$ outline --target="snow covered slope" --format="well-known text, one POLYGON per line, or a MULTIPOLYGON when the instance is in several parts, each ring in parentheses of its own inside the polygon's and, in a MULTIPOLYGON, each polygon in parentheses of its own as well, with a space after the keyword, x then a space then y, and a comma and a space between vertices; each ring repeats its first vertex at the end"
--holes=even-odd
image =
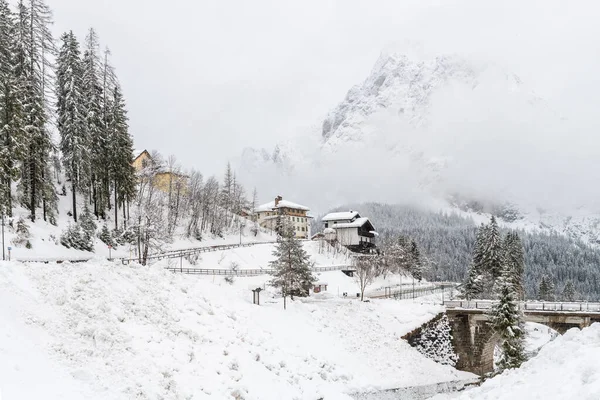
POLYGON ((599 398, 600 390, 600 365, 597 361, 600 357, 600 324, 596 323, 589 327, 582 330, 572 329, 567 332, 542 348, 537 356, 524 364, 520 369, 506 371, 501 375, 487 381, 480 387, 469 390, 459 395, 450 396, 442 395, 435 397, 436 400, 451 398, 465 400, 469 399, 488 400, 512 399, 519 400, 553 399, 570 400, 594 400, 599 398))
POLYGON ((441 311, 441 305, 388 300, 364 303, 325 294, 288 303, 288 310, 284 312, 281 301, 268 289, 261 294, 261 307, 251 304, 250 285, 262 285, 268 277, 240 278, 231 286, 220 278, 172 274, 159 267, 124 266, 98 261, 73 265, 0 263, 0 389, 5 399, 34 399, 232 399, 349 399, 347 393, 463 379, 472 376, 428 360, 399 338, 441 311))

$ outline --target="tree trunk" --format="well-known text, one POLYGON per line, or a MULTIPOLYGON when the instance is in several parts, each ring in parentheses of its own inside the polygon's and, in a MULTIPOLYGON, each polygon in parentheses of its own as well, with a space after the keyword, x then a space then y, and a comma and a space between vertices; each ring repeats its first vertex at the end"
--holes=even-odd
POLYGON ((35 174, 36 170, 35 165, 35 160, 32 159, 33 155, 33 146, 29 148, 31 153, 30 156, 29 164, 30 174, 30 201, 31 221, 35 223, 36 215, 35 209, 36 207, 36 189, 35 174))
POLYGON ((95 179, 95 177, 92 177, 92 196, 94 208, 94 214, 97 219, 99 215, 98 212, 97 189, 95 179))
POLYGON ((119 229, 118 228, 118 219, 117 192, 117 184, 115 181, 114 188, 114 206, 115 224, 115 230, 119 229))
POLYGON ((76 186, 73 182, 72 184, 72 197, 73 209, 73 213, 74 221, 77 222, 77 215, 76 196, 76 186))
POLYGON ((12 197, 11 178, 7 179, 7 184, 8 186, 7 191, 8 197, 7 202, 8 208, 6 211, 8 216, 11 217, 13 216, 12 211, 12 197))

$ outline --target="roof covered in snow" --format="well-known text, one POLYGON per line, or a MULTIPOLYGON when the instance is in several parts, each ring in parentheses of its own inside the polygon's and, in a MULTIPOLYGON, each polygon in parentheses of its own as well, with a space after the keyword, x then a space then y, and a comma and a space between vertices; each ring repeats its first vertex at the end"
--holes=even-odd
POLYGON ((326 215, 322 218, 322 221, 327 221, 348 220, 352 220, 352 219, 360 217, 359 213, 355 211, 349 211, 347 212, 338 212, 330 213, 326 215))
POLYGON ((367 223, 371 224, 370 223, 369 219, 365 217, 360 217, 362 218, 358 218, 352 222, 335 224, 331 225, 331 228, 336 229, 355 228, 359 228, 366 224, 367 223))
POLYGON ((277 206, 275 206, 275 200, 261 205, 256 208, 256 212, 260 212, 271 211, 278 208, 288 208, 306 211, 310 209, 305 206, 285 200, 280 200, 277 206))
MULTIPOLYGON (((134 160, 138 158, 142 153, 147 152, 147 150, 145 149, 134 149, 133 152, 133 156, 134 160)), ((149 155, 149 152, 148 153, 149 155)))

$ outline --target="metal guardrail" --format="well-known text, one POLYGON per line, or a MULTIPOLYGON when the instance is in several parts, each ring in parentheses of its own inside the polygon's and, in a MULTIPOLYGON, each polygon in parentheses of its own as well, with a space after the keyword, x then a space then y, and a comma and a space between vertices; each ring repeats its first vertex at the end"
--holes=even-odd
POLYGON ((378 295, 373 295, 367 297, 371 298, 384 298, 405 299, 420 297, 424 295, 427 295, 439 293, 443 293, 445 290, 455 288, 457 284, 453 283, 434 283, 424 287, 423 286, 414 288, 410 287, 394 290, 387 291, 386 293, 378 295))
MULTIPOLYGON (((519 302, 522 311, 528 312, 543 311, 568 312, 600 312, 600 303, 580 302, 555 302, 533 301, 519 302)), ((484 310, 490 310, 497 301, 489 300, 473 300, 469 301, 463 300, 454 300, 450 301, 446 301, 445 306, 450 309, 484 310)))
MULTIPOLYGON (((168 259, 184 257, 209 252, 239 248, 257 246, 255 245, 272 244, 276 242, 250 242, 252 243, 233 244, 229 244, 206 246, 175 250, 152 254, 146 257, 146 261, 153 260, 168 259)), ((131 262, 139 262, 139 258, 122 257, 124 258, 114 258, 119 260, 124 264, 128 264, 131 262)))
MULTIPOLYGON (((275 271, 272 269, 240 269, 236 270, 230 269, 194 268, 181 267, 166 267, 166 269, 174 273, 179 273, 195 275, 210 275, 233 276, 254 276, 266 274, 271 274, 275 271)), ((332 271, 353 270, 352 265, 336 265, 338 266, 315 267, 311 270, 314 272, 325 272, 332 271)))

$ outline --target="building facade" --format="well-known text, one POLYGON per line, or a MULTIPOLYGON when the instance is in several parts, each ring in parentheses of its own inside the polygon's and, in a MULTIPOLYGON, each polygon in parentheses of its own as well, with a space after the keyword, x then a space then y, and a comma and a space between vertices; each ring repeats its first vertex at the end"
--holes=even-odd
POLYGON ((309 208, 305 206, 285 200, 281 196, 277 196, 273 201, 258 206, 254 211, 256 215, 258 224, 262 227, 275 231, 278 224, 278 219, 281 219, 281 223, 292 228, 296 238, 305 239, 309 237, 310 229, 310 221, 311 217, 308 214, 309 208))
POLYGON ((142 173, 143 169, 154 166, 152 181, 153 186, 164 192, 172 192, 185 193, 187 190, 188 176, 174 171, 169 171, 162 167, 153 165, 155 164, 150 154, 147 150, 134 150, 134 160, 132 164, 138 174, 142 173))
POLYGON ((326 239, 330 241, 336 241, 352 251, 363 252, 368 251, 375 246, 375 237, 378 235, 374 227, 368 218, 360 216, 358 212, 352 211, 347 212, 339 212, 327 214, 322 220, 325 227, 324 234, 326 239))

